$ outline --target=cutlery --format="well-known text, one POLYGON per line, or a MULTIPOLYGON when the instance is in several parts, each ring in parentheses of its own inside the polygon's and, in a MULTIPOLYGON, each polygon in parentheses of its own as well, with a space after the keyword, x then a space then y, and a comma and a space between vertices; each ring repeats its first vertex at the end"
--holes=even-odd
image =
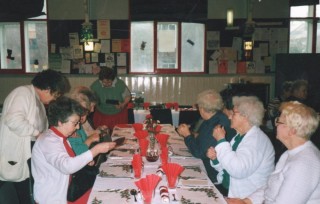
POLYGON ((131 189, 130 192, 130 194, 134 196, 134 201, 137 202, 136 195, 137 195, 137 191, 135 189, 131 189))
POLYGON ((172 193, 173 199, 174 197, 173 201, 177 201, 177 200, 174 193, 173 195, 172 193))

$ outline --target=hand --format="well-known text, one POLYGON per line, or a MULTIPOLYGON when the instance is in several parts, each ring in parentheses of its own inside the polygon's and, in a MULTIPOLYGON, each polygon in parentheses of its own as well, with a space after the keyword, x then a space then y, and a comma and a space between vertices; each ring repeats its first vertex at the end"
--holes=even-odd
POLYGON ((90 161, 88 164, 88 166, 94 166, 95 162, 94 161, 90 161))
POLYGON ((218 125, 214 127, 213 131, 212 136, 218 141, 225 138, 226 132, 223 126, 219 125, 218 125))
POLYGON ((189 126, 186 124, 182 124, 177 128, 177 132, 180 133, 178 134, 184 137, 186 137, 190 135, 191 135, 191 133, 189 129, 189 126))
POLYGON ((111 150, 116 146, 116 143, 114 142, 104 142, 100 143, 96 145, 92 148, 90 150, 92 153, 93 157, 94 157, 101 153, 106 153, 111 150))
POLYGON ((214 147, 209 147, 207 151, 207 154, 206 154, 209 159, 211 160, 215 160, 217 157, 217 155, 214 147))
POLYGON ((99 142, 100 140, 100 138, 99 133, 94 132, 94 133, 89 136, 88 137, 85 142, 85 145, 86 143, 88 147, 89 146, 94 142, 99 142))

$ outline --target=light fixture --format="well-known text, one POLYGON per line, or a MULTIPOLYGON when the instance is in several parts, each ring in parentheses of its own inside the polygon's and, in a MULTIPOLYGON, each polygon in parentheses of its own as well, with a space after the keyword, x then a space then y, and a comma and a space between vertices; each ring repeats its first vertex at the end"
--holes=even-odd
POLYGON ((227 25, 228 27, 232 27, 233 26, 234 14, 233 9, 228 9, 227 12, 227 25))
POLYGON ((94 42, 90 41, 88 41, 84 43, 84 50, 87 51, 93 51, 94 49, 94 42))
POLYGON ((84 5, 85 21, 82 25, 82 27, 80 33, 80 41, 86 43, 93 40, 93 33, 92 24, 93 23, 89 22, 88 5, 87 0, 84 0, 84 5))
POLYGON ((244 50, 247 51, 251 51, 253 48, 253 41, 251 40, 244 40, 244 50))

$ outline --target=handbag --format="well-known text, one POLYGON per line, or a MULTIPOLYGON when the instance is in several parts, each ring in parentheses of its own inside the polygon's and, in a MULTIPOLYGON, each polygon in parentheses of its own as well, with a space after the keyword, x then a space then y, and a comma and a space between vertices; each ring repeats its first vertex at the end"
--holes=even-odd
POLYGON ((91 188, 92 188, 95 181, 96 177, 99 172, 99 170, 96 166, 92 166, 86 165, 81 169, 73 174, 72 173, 71 180, 71 181, 68 188, 67 196, 67 200, 72 202, 77 200, 78 199, 83 195, 91 188))

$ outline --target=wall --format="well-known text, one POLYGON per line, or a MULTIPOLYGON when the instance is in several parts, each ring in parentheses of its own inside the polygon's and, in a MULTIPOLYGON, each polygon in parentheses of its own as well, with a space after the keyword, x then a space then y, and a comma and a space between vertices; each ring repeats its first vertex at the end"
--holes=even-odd
MULTIPOLYGON (((238 18, 243 19, 247 18, 247 6, 249 1, 253 1, 253 18, 285 18, 289 17, 289 1, 287 0, 214 0, 208 0, 208 19, 226 19, 226 11, 229 7, 234 9, 235 20, 238 18)), ((94 20, 99 19, 109 19, 120 20, 129 19, 129 0, 88 0, 90 3, 90 18, 94 20)), ((48 9, 49 19, 54 20, 62 20, 66 19, 70 20, 77 19, 84 19, 83 0, 48 0, 48 9)))
MULTIPOLYGON (((145 91, 145 101, 156 102, 177 102, 180 104, 194 104, 198 93, 204 90, 213 88, 219 91, 225 88, 227 83, 234 83, 238 82, 240 78, 244 79, 253 83, 270 83, 270 87, 271 91, 270 95, 273 96, 274 84, 274 76, 270 74, 261 75, 255 74, 257 75, 215 75, 193 76, 187 76, 141 75, 137 76, 125 75, 119 77, 124 80, 128 86, 130 90, 141 91, 145 91)), ((0 75, 0 104, 2 104, 5 98, 11 90, 18 86, 31 83, 32 75, 18 77, 15 75, 0 75)), ((80 85, 85 86, 89 86, 97 78, 96 76, 76 75, 67 75, 73 88, 80 85)))

